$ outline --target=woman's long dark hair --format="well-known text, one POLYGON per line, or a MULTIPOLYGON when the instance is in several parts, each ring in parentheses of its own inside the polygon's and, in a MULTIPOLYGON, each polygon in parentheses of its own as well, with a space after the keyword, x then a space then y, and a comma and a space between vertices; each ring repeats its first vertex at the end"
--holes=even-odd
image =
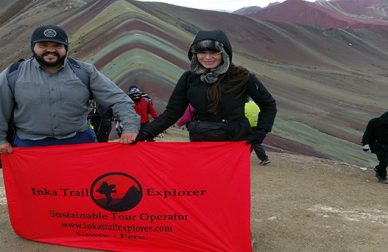
POLYGON ((249 78, 249 71, 245 68, 240 66, 236 66, 232 63, 227 72, 219 77, 217 81, 213 84, 211 86, 208 90, 207 96, 209 103, 209 108, 208 112, 215 114, 219 113, 222 109, 221 102, 221 98, 223 93, 237 92, 237 95, 240 96, 244 94, 246 90, 246 84, 249 78), (227 83, 227 85, 223 84, 227 83))

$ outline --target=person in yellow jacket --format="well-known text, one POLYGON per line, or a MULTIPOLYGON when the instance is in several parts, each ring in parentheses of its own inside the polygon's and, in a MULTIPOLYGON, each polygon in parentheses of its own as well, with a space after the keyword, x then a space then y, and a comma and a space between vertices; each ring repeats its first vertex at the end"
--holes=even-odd
MULTIPOLYGON (((245 103, 245 115, 247 118, 252 128, 252 130, 256 130, 256 127, 258 122, 260 109, 257 105, 256 103, 251 100, 250 100, 245 103)), ((251 152, 254 150, 257 156, 260 161, 259 165, 267 165, 271 162, 270 161, 262 145, 256 143, 251 145, 251 152)))

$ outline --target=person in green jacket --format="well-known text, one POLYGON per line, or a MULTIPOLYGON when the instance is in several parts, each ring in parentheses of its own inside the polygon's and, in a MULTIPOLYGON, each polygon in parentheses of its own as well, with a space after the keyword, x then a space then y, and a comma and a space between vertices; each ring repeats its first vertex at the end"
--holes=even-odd
MULTIPOLYGON (((250 99, 248 97, 248 101, 245 104, 245 115, 248 119, 253 131, 257 130, 257 126, 260 110, 259 106, 250 99)), ((260 161, 259 165, 267 165, 271 162, 270 161, 266 153, 264 148, 261 143, 252 143, 251 146, 251 152, 254 151, 260 161)))

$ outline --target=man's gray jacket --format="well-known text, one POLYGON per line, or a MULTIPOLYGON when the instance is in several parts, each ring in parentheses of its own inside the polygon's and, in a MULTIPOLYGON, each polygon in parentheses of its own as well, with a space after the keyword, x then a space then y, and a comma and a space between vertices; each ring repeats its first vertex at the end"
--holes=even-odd
POLYGON ((71 137, 77 133, 88 129, 87 116, 90 110, 89 100, 91 95, 96 102, 106 107, 112 107, 114 114, 119 117, 123 126, 123 132, 139 132, 140 119, 134 110, 132 100, 114 83, 96 69, 93 64, 77 61, 80 66, 89 73, 89 86, 85 85, 76 75, 67 59, 61 69, 55 73, 49 73, 41 67, 34 57, 21 63, 19 67, 14 89, 11 89, 7 79, 8 67, 0 75, 0 144, 5 143, 8 129, 8 123, 12 117, 12 113, 17 136, 22 139, 35 140, 51 137, 61 139, 71 137))

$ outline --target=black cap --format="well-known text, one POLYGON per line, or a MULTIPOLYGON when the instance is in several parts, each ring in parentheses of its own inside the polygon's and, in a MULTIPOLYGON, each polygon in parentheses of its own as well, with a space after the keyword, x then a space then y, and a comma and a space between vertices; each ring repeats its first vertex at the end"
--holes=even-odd
POLYGON ((138 94, 142 94, 141 93, 140 89, 135 86, 130 88, 129 87, 128 94, 129 95, 138 94))
POLYGON ((67 48, 68 44, 68 37, 65 31, 61 28, 57 26, 53 25, 46 25, 36 28, 32 35, 31 40, 31 44, 32 48, 37 42, 42 42, 47 41, 56 42, 62 44, 67 48))

